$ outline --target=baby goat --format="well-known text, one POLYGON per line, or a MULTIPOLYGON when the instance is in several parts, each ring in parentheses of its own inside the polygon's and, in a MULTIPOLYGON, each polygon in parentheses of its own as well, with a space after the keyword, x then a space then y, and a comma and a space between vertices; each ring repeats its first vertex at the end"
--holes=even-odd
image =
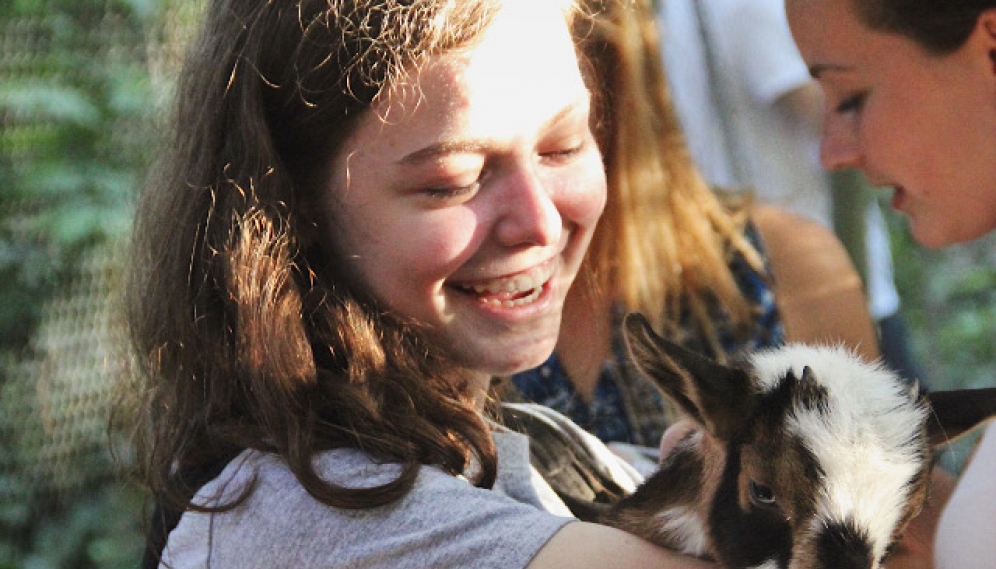
MULTIPOLYGON (((883 367, 864 363, 844 349, 793 345, 752 355, 744 368, 722 366, 655 335, 644 317, 630 314, 624 323, 630 352, 639 367, 659 384, 668 398, 697 425, 681 433, 659 468, 636 492, 616 503, 602 521, 669 548, 718 561, 725 568, 876 569, 908 522, 917 515, 927 499, 933 458, 932 443, 961 433, 944 433, 926 398, 883 367)), ((959 429, 969 428, 993 412, 991 401, 979 407, 977 397, 973 417, 963 417, 959 429)), ((959 410, 964 401, 952 391, 944 398, 943 410, 959 410)))

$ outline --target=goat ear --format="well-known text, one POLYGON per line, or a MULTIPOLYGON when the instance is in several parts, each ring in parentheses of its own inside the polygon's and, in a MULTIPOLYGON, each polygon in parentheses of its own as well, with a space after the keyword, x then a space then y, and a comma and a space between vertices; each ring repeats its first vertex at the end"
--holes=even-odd
POLYGON ((743 370, 722 365, 683 347, 656 334, 647 319, 640 313, 630 313, 624 319, 625 340, 631 357, 638 368, 661 388, 666 396, 691 418, 703 426, 712 436, 727 442, 736 427, 744 422, 753 405, 754 388, 750 376, 743 370))
POLYGON ((986 420, 996 417, 996 388, 985 388, 929 392, 925 394, 932 412, 927 424, 928 436, 931 444, 936 446, 946 443, 959 437, 986 420))

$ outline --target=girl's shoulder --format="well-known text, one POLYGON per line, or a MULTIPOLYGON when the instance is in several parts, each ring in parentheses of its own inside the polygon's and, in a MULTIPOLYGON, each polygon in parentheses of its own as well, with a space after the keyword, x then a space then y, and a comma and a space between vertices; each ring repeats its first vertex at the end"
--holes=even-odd
POLYGON ((776 301, 784 323, 787 340, 811 343, 842 343, 871 361, 879 356, 877 336, 868 307, 862 279, 843 244, 832 231, 815 221, 774 207, 757 205, 751 217, 762 235, 773 275, 776 301))
MULTIPOLYGON (((164 557, 174 567, 204 567, 207 561, 219 566, 305 567, 524 567, 549 538, 572 518, 556 516, 496 491, 478 488, 463 479, 431 466, 422 467, 411 491, 394 503, 375 508, 351 510, 331 508, 306 492, 280 457, 249 450, 232 461, 220 476, 199 490, 195 503, 209 505, 239 497, 250 484, 252 489, 241 502, 228 511, 213 513, 186 512, 169 538, 164 557)), ((337 449, 316 456, 316 472, 335 484, 352 487, 378 486, 395 478, 401 469, 395 464, 382 463, 355 449, 337 449)))

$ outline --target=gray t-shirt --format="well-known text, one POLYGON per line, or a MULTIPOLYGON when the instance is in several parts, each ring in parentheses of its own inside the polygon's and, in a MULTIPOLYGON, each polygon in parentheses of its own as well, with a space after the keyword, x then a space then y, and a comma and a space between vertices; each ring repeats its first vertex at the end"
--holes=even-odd
MULTIPOLYGON (((175 569, 200 568, 434 568, 511 569, 525 567, 556 531, 574 519, 560 500, 529 464, 528 439, 521 435, 501 430, 494 433, 499 459, 498 477, 494 490, 478 489, 461 477, 453 477, 434 467, 423 466, 413 489, 404 498, 386 506, 361 510, 345 510, 328 507, 308 494, 279 457, 246 450, 197 493, 195 504, 215 505, 219 497, 227 502, 255 478, 256 488, 242 504, 224 513, 186 512, 170 534, 161 565, 175 569)), ((316 459, 317 471, 328 481, 350 487, 374 486, 396 478, 398 466, 373 462, 368 455, 353 449, 339 449, 320 454, 316 459)))

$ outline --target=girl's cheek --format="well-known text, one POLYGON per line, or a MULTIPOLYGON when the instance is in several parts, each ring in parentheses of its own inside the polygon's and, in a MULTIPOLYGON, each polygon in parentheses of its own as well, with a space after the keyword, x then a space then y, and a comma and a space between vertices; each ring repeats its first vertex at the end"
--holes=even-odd
POLYGON ((455 266, 463 263, 472 256, 482 235, 486 235, 486 228, 481 225, 482 216, 478 215, 470 207, 462 207, 457 211, 453 211, 431 217, 417 227, 409 227, 401 233, 400 239, 413 244, 416 250, 411 252, 414 258, 421 259, 425 265, 446 266, 455 266))
POLYGON ((569 221, 581 225, 594 225, 603 212, 607 197, 607 188, 605 176, 601 160, 591 160, 580 166, 574 175, 553 182, 557 207, 565 221, 569 221))

